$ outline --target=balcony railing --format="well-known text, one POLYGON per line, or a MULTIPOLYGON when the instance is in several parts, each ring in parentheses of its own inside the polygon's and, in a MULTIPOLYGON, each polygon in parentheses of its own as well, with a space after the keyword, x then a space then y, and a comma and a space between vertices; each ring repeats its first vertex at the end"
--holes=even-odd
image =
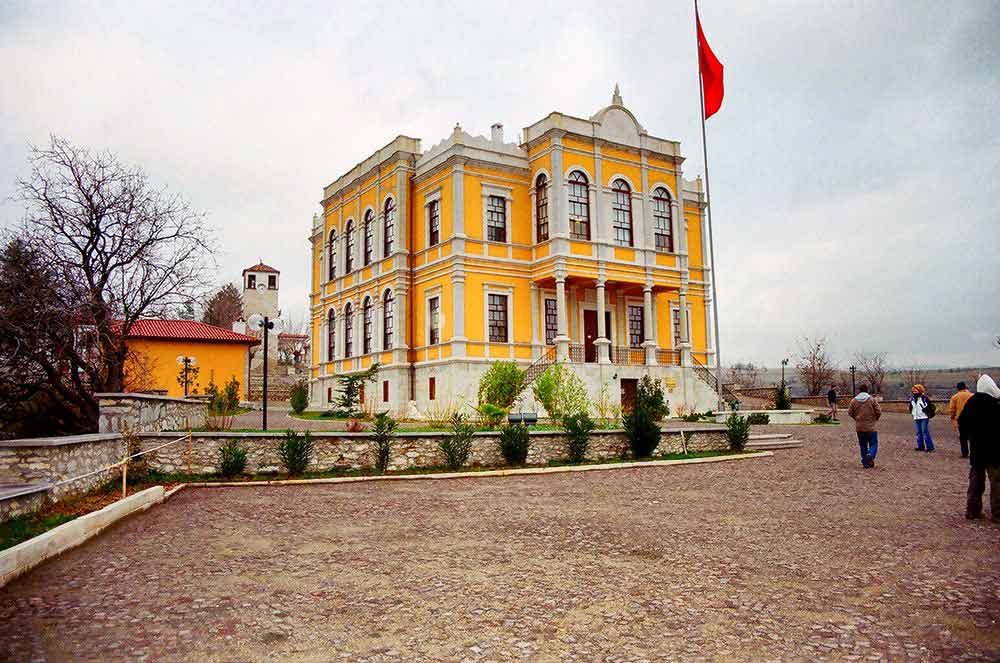
POLYGON ((657 352, 657 362, 661 365, 672 365, 676 366, 680 365, 680 352, 676 350, 664 349, 659 349, 657 352))
POLYGON ((569 361, 575 363, 583 363, 585 360, 585 346, 582 344, 569 344, 569 361))
POLYGON ((628 347, 611 347, 611 362, 618 365, 645 365, 645 352, 644 348, 628 347))

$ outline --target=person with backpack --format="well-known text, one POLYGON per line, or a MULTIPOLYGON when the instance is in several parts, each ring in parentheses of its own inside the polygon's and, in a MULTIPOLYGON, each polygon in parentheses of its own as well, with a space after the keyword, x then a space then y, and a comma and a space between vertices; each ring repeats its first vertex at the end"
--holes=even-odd
POLYGON ((965 382, 961 380, 956 386, 956 393, 951 396, 949 403, 949 415, 953 425, 958 432, 959 436, 961 455, 962 458, 966 458, 969 454, 968 441, 967 436, 963 435, 958 425, 958 420, 966 404, 973 394, 969 390, 965 382))
POLYGON ((989 375, 984 374, 978 380, 975 394, 970 397, 958 418, 960 434, 969 440, 970 473, 965 517, 970 520, 982 518, 982 503, 988 479, 990 487, 991 519, 996 523, 1000 523, 1000 389, 989 375))
POLYGON ((936 405, 927 397, 925 387, 921 384, 916 384, 911 388, 910 411, 913 417, 916 437, 916 451, 934 452, 935 448, 929 429, 929 421, 936 415, 936 405))
POLYGON ((856 432, 860 449, 862 465, 866 468, 874 468, 878 444, 876 425, 881 415, 881 410, 877 401, 869 394, 867 385, 861 384, 858 395, 849 403, 848 414, 855 422, 856 432))

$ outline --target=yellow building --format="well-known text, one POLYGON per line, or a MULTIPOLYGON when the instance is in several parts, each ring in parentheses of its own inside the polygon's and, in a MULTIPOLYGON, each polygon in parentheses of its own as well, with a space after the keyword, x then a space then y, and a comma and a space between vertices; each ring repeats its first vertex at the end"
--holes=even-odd
POLYGON ((578 371, 595 396, 604 386, 615 400, 629 401, 639 377, 647 372, 665 381, 673 410, 714 408, 717 398, 705 366, 715 365, 711 330, 710 271, 701 180, 684 180, 679 142, 651 136, 624 105, 616 87, 611 104, 587 119, 554 112, 523 130, 521 144, 505 142, 502 125, 494 124, 491 137, 470 136, 457 125, 446 139, 423 152, 419 140, 401 135, 324 188, 322 216, 314 216, 312 232, 312 406, 327 407, 337 391, 336 375, 362 370, 377 361, 383 365, 376 387, 365 392, 371 407, 414 416, 449 406, 475 403, 479 378, 493 360, 515 360, 536 374, 555 359, 578 371))
POLYGON ((187 358, 187 394, 202 394, 212 379, 220 389, 234 376, 240 383, 240 399, 244 399, 248 368, 249 348, 261 342, 256 338, 200 322, 184 320, 141 319, 133 324, 125 340, 128 351, 126 367, 126 384, 129 391, 156 391, 172 397, 185 397, 184 363, 177 358, 187 358))

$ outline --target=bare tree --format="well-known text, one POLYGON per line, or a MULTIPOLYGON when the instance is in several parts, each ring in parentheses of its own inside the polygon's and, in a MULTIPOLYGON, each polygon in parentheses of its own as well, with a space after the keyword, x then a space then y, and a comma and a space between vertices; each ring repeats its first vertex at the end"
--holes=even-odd
POLYGON ((820 394, 825 386, 832 384, 836 372, 836 368, 826 350, 826 339, 822 337, 812 338, 805 337, 800 344, 800 352, 796 368, 803 383, 807 390, 809 395, 815 396, 820 394))
POLYGON ((228 329, 232 329, 233 323, 243 318, 244 312, 242 297, 234 284, 228 283, 210 297, 205 303, 202 321, 209 324, 228 329))
POLYGON ((867 383, 874 394, 881 394, 883 390, 883 386, 888 368, 885 352, 860 352, 855 354, 854 363, 863 380, 867 383))
MULTIPOLYGON (((87 349, 59 346, 64 355, 76 354, 68 384, 53 364, 38 354, 34 355, 37 369, 47 373, 50 390, 54 393, 70 388, 80 391, 121 391, 125 386, 125 366, 128 352, 123 340, 138 318, 160 316, 198 298, 210 274, 211 258, 210 234, 201 213, 196 213, 182 197, 154 187, 141 169, 123 164, 108 152, 93 153, 54 136, 47 147, 33 148, 29 156, 30 176, 18 181, 18 198, 26 205, 26 217, 17 241, 31 253, 31 259, 57 286, 48 288, 49 302, 58 302, 64 320, 74 330, 87 330, 87 349)), ((96 423, 96 407, 91 396, 85 408, 96 423)))
POLYGON ((929 374, 927 370, 915 365, 908 368, 903 369, 900 371, 908 389, 916 384, 921 384, 926 385, 929 374))
POLYGON ((744 387, 749 388, 757 386, 761 374, 764 369, 763 366, 756 366, 751 362, 737 362, 732 365, 729 370, 729 382, 744 387))

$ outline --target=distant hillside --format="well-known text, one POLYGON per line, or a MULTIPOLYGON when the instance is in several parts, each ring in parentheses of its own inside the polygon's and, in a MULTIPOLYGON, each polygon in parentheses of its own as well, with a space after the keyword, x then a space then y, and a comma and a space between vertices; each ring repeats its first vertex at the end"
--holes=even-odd
MULTIPOLYGON (((919 376, 931 395, 939 399, 950 396, 953 392, 955 384, 960 381, 965 381, 972 390, 980 375, 988 373, 1000 382, 1000 366, 991 367, 971 367, 920 369, 919 376)), ((909 396, 911 385, 909 368, 888 371, 884 384, 883 396, 888 399, 901 399, 909 396)), ((806 391, 793 367, 789 366, 784 374, 792 396, 806 396, 806 391)), ((775 385, 780 382, 781 370, 777 369, 769 369, 762 373, 757 385, 763 386, 775 385)), ((846 377, 845 385, 849 388, 850 373, 845 371, 846 377)), ((862 380, 860 373, 857 377, 858 384, 862 380)))

